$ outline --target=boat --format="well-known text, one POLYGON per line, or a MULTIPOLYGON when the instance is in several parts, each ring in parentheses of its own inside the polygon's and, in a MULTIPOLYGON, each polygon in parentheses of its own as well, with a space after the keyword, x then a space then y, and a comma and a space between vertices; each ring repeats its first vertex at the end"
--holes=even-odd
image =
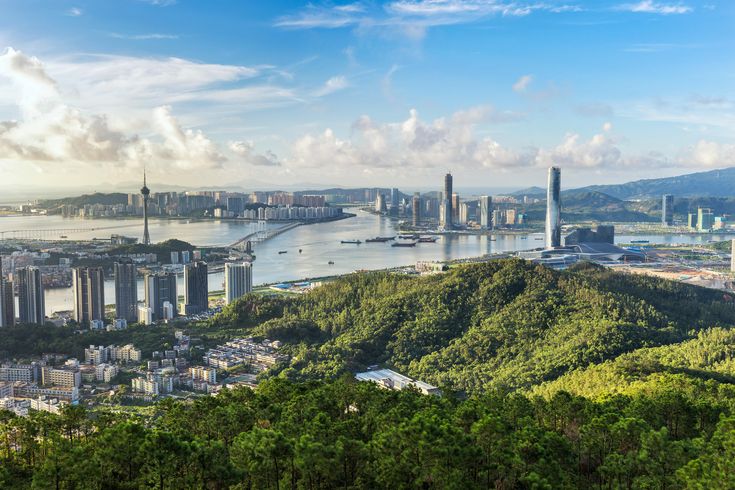
POLYGON ((65 235, 61 235, 60 238, 62 239, 64 239, 69 238, 65 235))
POLYGON ((328 260, 328 265, 334 265, 334 262, 330 260, 329 262, 328 260))
POLYGON ((537 237, 533 239, 537 240, 544 240, 544 238, 542 237, 537 237))
POLYGON ((438 241, 438 237, 419 237, 418 240, 419 243, 434 243, 438 241))
POLYGON ((378 236, 378 237, 366 239, 366 243, 384 243, 395 239, 395 236, 389 237, 382 237, 378 236))
POLYGON ((419 238, 419 236, 415 234, 402 234, 398 236, 401 239, 410 239, 415 240, 419 238))
POLYGON ((417 242, 413 241, 415 242, 396 242, 391 245, 391 247, 415 247, 417 243, 417 242))
POLYGON ((288 252, 284 250, 281 251, 279 251, 278 254, 285 254, 288 252))
POLYGON ((342 240, 341 243, 344 244, 356 244, 358 245, 362 243, 360 240, 342 240))
POLYGON ((299 249, 299 253, 302 253, 302 249, 299 249))

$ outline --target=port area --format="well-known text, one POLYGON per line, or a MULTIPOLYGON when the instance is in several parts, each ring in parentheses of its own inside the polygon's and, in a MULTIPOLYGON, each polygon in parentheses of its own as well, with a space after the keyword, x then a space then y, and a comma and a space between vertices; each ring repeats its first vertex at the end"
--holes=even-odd
POLYGON ((617 271, 660 278, 732 293, 735 292, 735 273, 730 270, 731 259, 730 254, 713 246, 654 246, 641 247, 646 251, 647 261, 643 263, 632 263, 611 265, 610 268, 617 271))

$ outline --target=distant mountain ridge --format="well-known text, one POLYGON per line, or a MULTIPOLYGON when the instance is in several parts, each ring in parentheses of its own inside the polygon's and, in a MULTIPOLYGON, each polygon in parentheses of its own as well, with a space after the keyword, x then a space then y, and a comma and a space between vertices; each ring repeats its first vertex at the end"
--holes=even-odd
POLYGON ((657 198, 664 194, 672 194, 677 197, 691 197, 695 196, 708 197, 724 197, 733 195, 735 191, 735 167, 670 177, 640 180, 618 185, 594 185, 575 189, 579 191, 598 191, 623 200, 657 198))

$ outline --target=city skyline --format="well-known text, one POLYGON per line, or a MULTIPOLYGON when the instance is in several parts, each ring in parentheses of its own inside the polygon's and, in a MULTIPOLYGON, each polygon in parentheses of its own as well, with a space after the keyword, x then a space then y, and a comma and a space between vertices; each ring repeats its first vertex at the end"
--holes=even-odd
POLYGON ((126 1, 113 4, 85 1, 62 4, 37 1, 6 9, 0 28, 0 160, 4 188, 95 188, 131 181, 131 169, 138 176, 146 164, 153 184, 192 186, 240 185, 249 188, 302 184, 353 186, 430 186, 448 167, 459 181, 498 187, 544 186, 541 170, 551 165, 563 167, 569 187, 672 175, 735 165, 733 138, 732 36, 728 35, 735 7, 727 2, 601 0, 592 2, 420 1, 205 5, 183 2, 126 1))

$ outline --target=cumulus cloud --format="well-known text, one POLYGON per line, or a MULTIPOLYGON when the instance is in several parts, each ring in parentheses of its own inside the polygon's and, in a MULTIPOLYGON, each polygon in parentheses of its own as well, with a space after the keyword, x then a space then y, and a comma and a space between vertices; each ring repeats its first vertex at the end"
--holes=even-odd
POLYGON ((735 165, 735 144, 726 144, 705 140, 699 140, 696 144, 689 148, 684 153, 680 158, 682 164, 694 164, 698 166, 711 167, 726 167, 735 165))
POLYGON ((444 167, 448 165, 467 166, 487 166, 518 165, 526 157, 504 147, 489 137, 478 139, 475 135, 475 125, 484 122, 499 122, 513 119, 509 115, 487 106, 480 106, 457 112, 446 118, 439 118, 429 122, 420 119, 417 111, 412 109, 405 120, 397 122, 379 123, 367 116, 360 117, 352 126, 352 136, 348 139, 339 138, 330 128, 319 134, 308 134, 296 140, 291 149, 291 155, 287 160, 289 164, 296 166, 319 167, 329 166, 395 169, 444 167))
POLYGON ((256 153, 253 141, 233 141, 228 144, 230 150, 247 163, 258 166, 280 166, 281 164, 276 154, 269 150, 262 154, 256 153))
POLYGON ((669 3, 657 2, 653 0, 643 0, 639 2, 623 4, 617 7, 617 10, 627 11, 637 13, 650 13, 666 15, 677 14, 684 14, 692 12, 693 8, 682 3, 669 3))
POLYGON ((135 134, 129 134, 111 124, 107 115, 89 114, 64 103, 55 81, 49 77, 40 61, 9 47, 0 57, 0 75, 9 78, 20 95, 17 102, 23 118, 18 121, 0 121, 0 159, 35 162, 74 162, 92 164, 102 163, 119 166, 141 166, 145 161, 182 169, 218 167, 224 162, 225 158, 210 139, 200 131, 182 128, 168 106, 159 107, 154 110, 149 121, 150 138, 142 138, 135 134))
POLYGON ((68 10, 67 9, 66 15, 74 17, 77 17, 83 15, 83 11, 79 8, 75 7, 73 7, 68 10))
POLYGON ((349 86, 349 82, 345 76, 340 75, 332 77, 325 82, 324 85, 314 92, 313 96, 320 97, 325 96, 344 89, 349 86))
POLYGON ((523 75, 514 83, 512 87, 515 92, 520 93, 525 92, 528 87, 532 81, 532 75, 523 75))

